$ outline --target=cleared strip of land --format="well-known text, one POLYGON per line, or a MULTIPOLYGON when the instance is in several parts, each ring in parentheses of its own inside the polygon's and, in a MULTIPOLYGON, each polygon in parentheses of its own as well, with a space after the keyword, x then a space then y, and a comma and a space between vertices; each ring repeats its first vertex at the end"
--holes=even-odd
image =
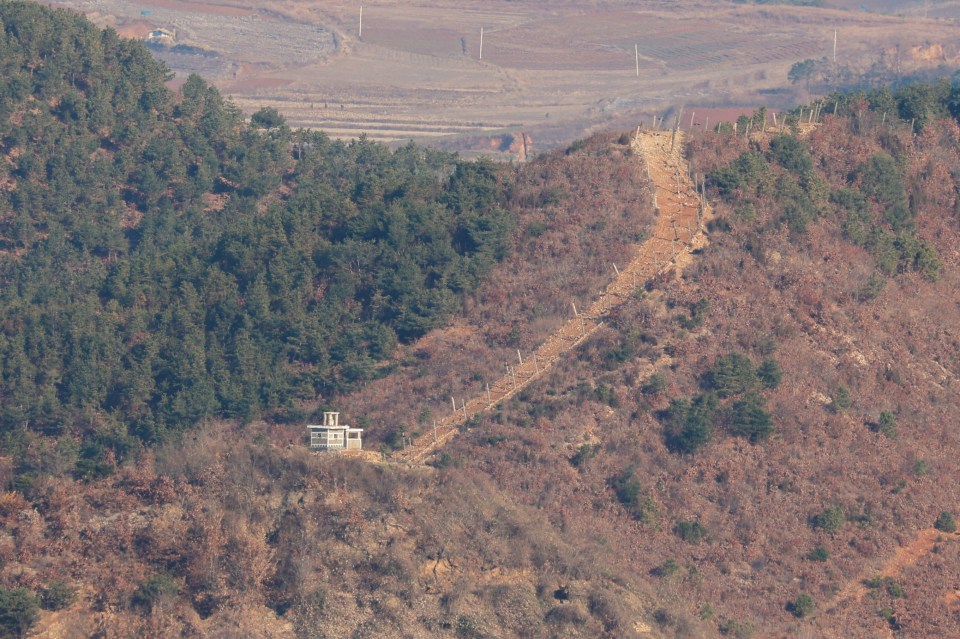
POLYGON ((395 458, 412 464, 423 463, 459 432, 460 427, 476 415, 492 408, 513 395, 549 370, 563 355, 584 341, 598 329, 611 309, 622 303, 649 279, 676 266, 682 266, 689 258, 690 252, 705 241, 702 231, 702 220, 709 214, 688 172, 688 166, 682 155, 682 133, 665 131, 639 131, 632 143, 633 159, 637 164, 638 179, 651 179, 659 212, 652 237, 639 245, 632 261, 615 277, 588 308, 581 310, 541 344, 536 351, 490 386, 489 395, 485 392, 471 399, 438 421, 436 427, 416 438, 411 445, 396 454, 395 458))

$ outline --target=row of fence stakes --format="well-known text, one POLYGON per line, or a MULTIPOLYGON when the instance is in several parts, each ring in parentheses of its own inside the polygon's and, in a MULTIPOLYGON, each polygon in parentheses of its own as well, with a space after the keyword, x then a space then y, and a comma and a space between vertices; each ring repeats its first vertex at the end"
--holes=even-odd
MULTIPOLYGON (((691 175, 700 199, 698 210, 698 229, 700 228, 705 204, 705 183, 695 175, 691 175)), ((675 220, 670 220, 675 234, 671 242, 671 261, 664 263, 664 268, 675 262, 678 251, 676 243, 682 240, 675 220)), ((469 419, 465 398, 458 409, 455 397, 451 395, 452 416, 461 411, 465 424, 469 419)), ((586 334, 585 315, 577 309, 575 302, 570 301, 574 316, 579 320, 581 340, 586 334)), ((516 367, 504 364, 512 381, 512 390, 519 388, 516 367)), ((683 109, 681 109, 672 128, 671 152, 678 131, 683 109)), ((600 312, 604 313, 607 309, 606 299, 608 294, 604 289, 599 298, 600 312)), ((533 353, 534 372, 528 380, 538 376, 541 371, 537 354, 533 353)), ((439 443, 439 426, 437 420, 433 420, 433 443, 439 443)), ((485 383, 486 398, 488 406, 493 404, 492 393, 489 382, 485 383)), ((676 170, 677 196, 681 195, 679 166, 676 170)), ((616 263, 610 263, 617 278, 621 277, 622 273, 616 263)), ((413 437, 403 437, 404 448, 413 445, 413 437)), ((524 363, 521 350, 516 349, 518 361, 521 368, 524 363)), ((631 270, 632 286, 636 290, 637 274, 631 270)), ((648 180, 652 181, 649 165, 645 159, 645 167, 648 180)), ((656 115, 652 126, 656 129, 658 124, 656 115)), ((655 187, 653 196, 655 208, 657 204, 655 187)), ((637 127, 637 137, 642 127, 637 127)), ((442 425, 446 418, 441 418, 440 425, 442 425)), ((687 227, 688 232, 692 233, 692 229, 687 227)), ((658 122, 662 126, 663 118, 658 122)), ((691 116, 692 123, 695 112, 691 116)))

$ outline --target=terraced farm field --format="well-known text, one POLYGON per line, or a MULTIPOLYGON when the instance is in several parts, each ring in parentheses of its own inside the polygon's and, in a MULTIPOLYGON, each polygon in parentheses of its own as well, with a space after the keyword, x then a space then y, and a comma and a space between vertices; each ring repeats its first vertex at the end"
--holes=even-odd
MULTIPOLYGON (((153 48, 180 77, 199 71, 248 112, 269 105, 284 113, 292 125, 321 128, 336 136, 354 137, 362 133, 384 141, 415 139, 457 148, 496 149, 507 134, 529 133, 537 149, 553 147, 598 128, 628 127, 676 107, 764 105, 782 107, 807 98, 804 86, 790 84, 786 74, 795 62, 810 58, 832 60, 834 30, 838 33, 837 63, 852 73, 896 68, 900 73, 941 68, 947 73, 960 65, 960 30, 949 7, 937 5, 924 16, 923 3, 901 3, 902 15, 812 7, 762 6, 692 0, 650 2, 566 0, 545 3, 437 0, 379 1, 363 6, 362 33, 359 4, 308 0, 210 0, 201 3, 176 0, 64 0, 57 4, 84 12, 100 24, 113 26, 126 35, 143 38, 151 29, 164 28, 175 32, 175 40, 153 48)), ((893 10, 878 0, 876 10, 893 10)))

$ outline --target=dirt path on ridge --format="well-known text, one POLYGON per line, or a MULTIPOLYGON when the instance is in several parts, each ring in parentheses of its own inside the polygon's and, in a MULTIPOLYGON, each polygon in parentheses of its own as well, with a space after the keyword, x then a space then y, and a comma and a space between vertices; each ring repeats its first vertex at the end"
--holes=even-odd
MULTIPOLYGON (((903 571, 911 567, 932 552, 935 546, 942 541, 960 540, 960 533, 945 533, 935 528, 918 530, 912 541, 898 547, 878 568, 866 568, 844 586, 833 599, 830 607, 838 607, 845 604, 861 602, 870 590, 866 583, 867 579, 897 579, 903 571)), ((944 595, 943 604, 950 610, 960 606, 960 590, 951 590, 944 595)), ((895 634, 890 627, 886 625, 883 629, 883 636, 893 638, 895 634)))
POLYGON ((703 220, 709 217, 709 206, 703 203, 689 175, 687 161, 682 157, 683 137, 679 131, 674 141, 672 131, 638 131, 632 142, 633 159, 640 176, 646 175, 654 185, 655 201, 659 211, 652 236, 639 245, 633 259, 607 286, 587 309, 578 309, 578 313, 543 342, 534 353, 526 355, 521 364, 489 386, 489 391, 473 398, 437 421, 435 431, 432 427, 413 441, 412 445, 394 454, 393 459, 413 464, 423 463, 459 432, 459 427, 476 415, 492 408, 515 394, 552 367, 561 356, 583 342, 598 329, 611 309, 623 303, 635 290, 649 279, 674 267, 681 268, 689 262, 692 250, 707 243, 702 230, 703 220))

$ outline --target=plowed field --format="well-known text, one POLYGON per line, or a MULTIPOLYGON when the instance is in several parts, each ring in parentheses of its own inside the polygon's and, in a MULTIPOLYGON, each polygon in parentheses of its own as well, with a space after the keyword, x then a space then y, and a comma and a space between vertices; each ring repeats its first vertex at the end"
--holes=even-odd
POLYGON ((832 57, 834 30, 838 33, 837 62, 854 72, 896 65, 902 71, 958 65, 960 31, 952 19, 929 17, 905 6, 903 16, 809 7, 767 6, 683 0, 646 2, 565 0, 542 3, 437 0, 381 1, 363 6, 362 37, 359 3, 295 0, 185 2, 181 0, 65 0, 58 4, 85 12, 97 22, 140 37, 153 27, 174 30, 175 40, 156 52, 181 76, 200 71, 247 111, 273 105, 286 115, 291 125, 321 128, 336 136, 354 137, 364 132, 379 140, 443 140, 450 146, 488 148, 491 137, 524 130, 541 149, 565 143, 598 127, 624 127, 676 106, 783 105, 806 97, 803 86, 790 84, 786 74, 795 61, 832 57), (911 52, 936 50, 935 59, 911 52), (485 31, 481 59, 480 28, 485 31))

